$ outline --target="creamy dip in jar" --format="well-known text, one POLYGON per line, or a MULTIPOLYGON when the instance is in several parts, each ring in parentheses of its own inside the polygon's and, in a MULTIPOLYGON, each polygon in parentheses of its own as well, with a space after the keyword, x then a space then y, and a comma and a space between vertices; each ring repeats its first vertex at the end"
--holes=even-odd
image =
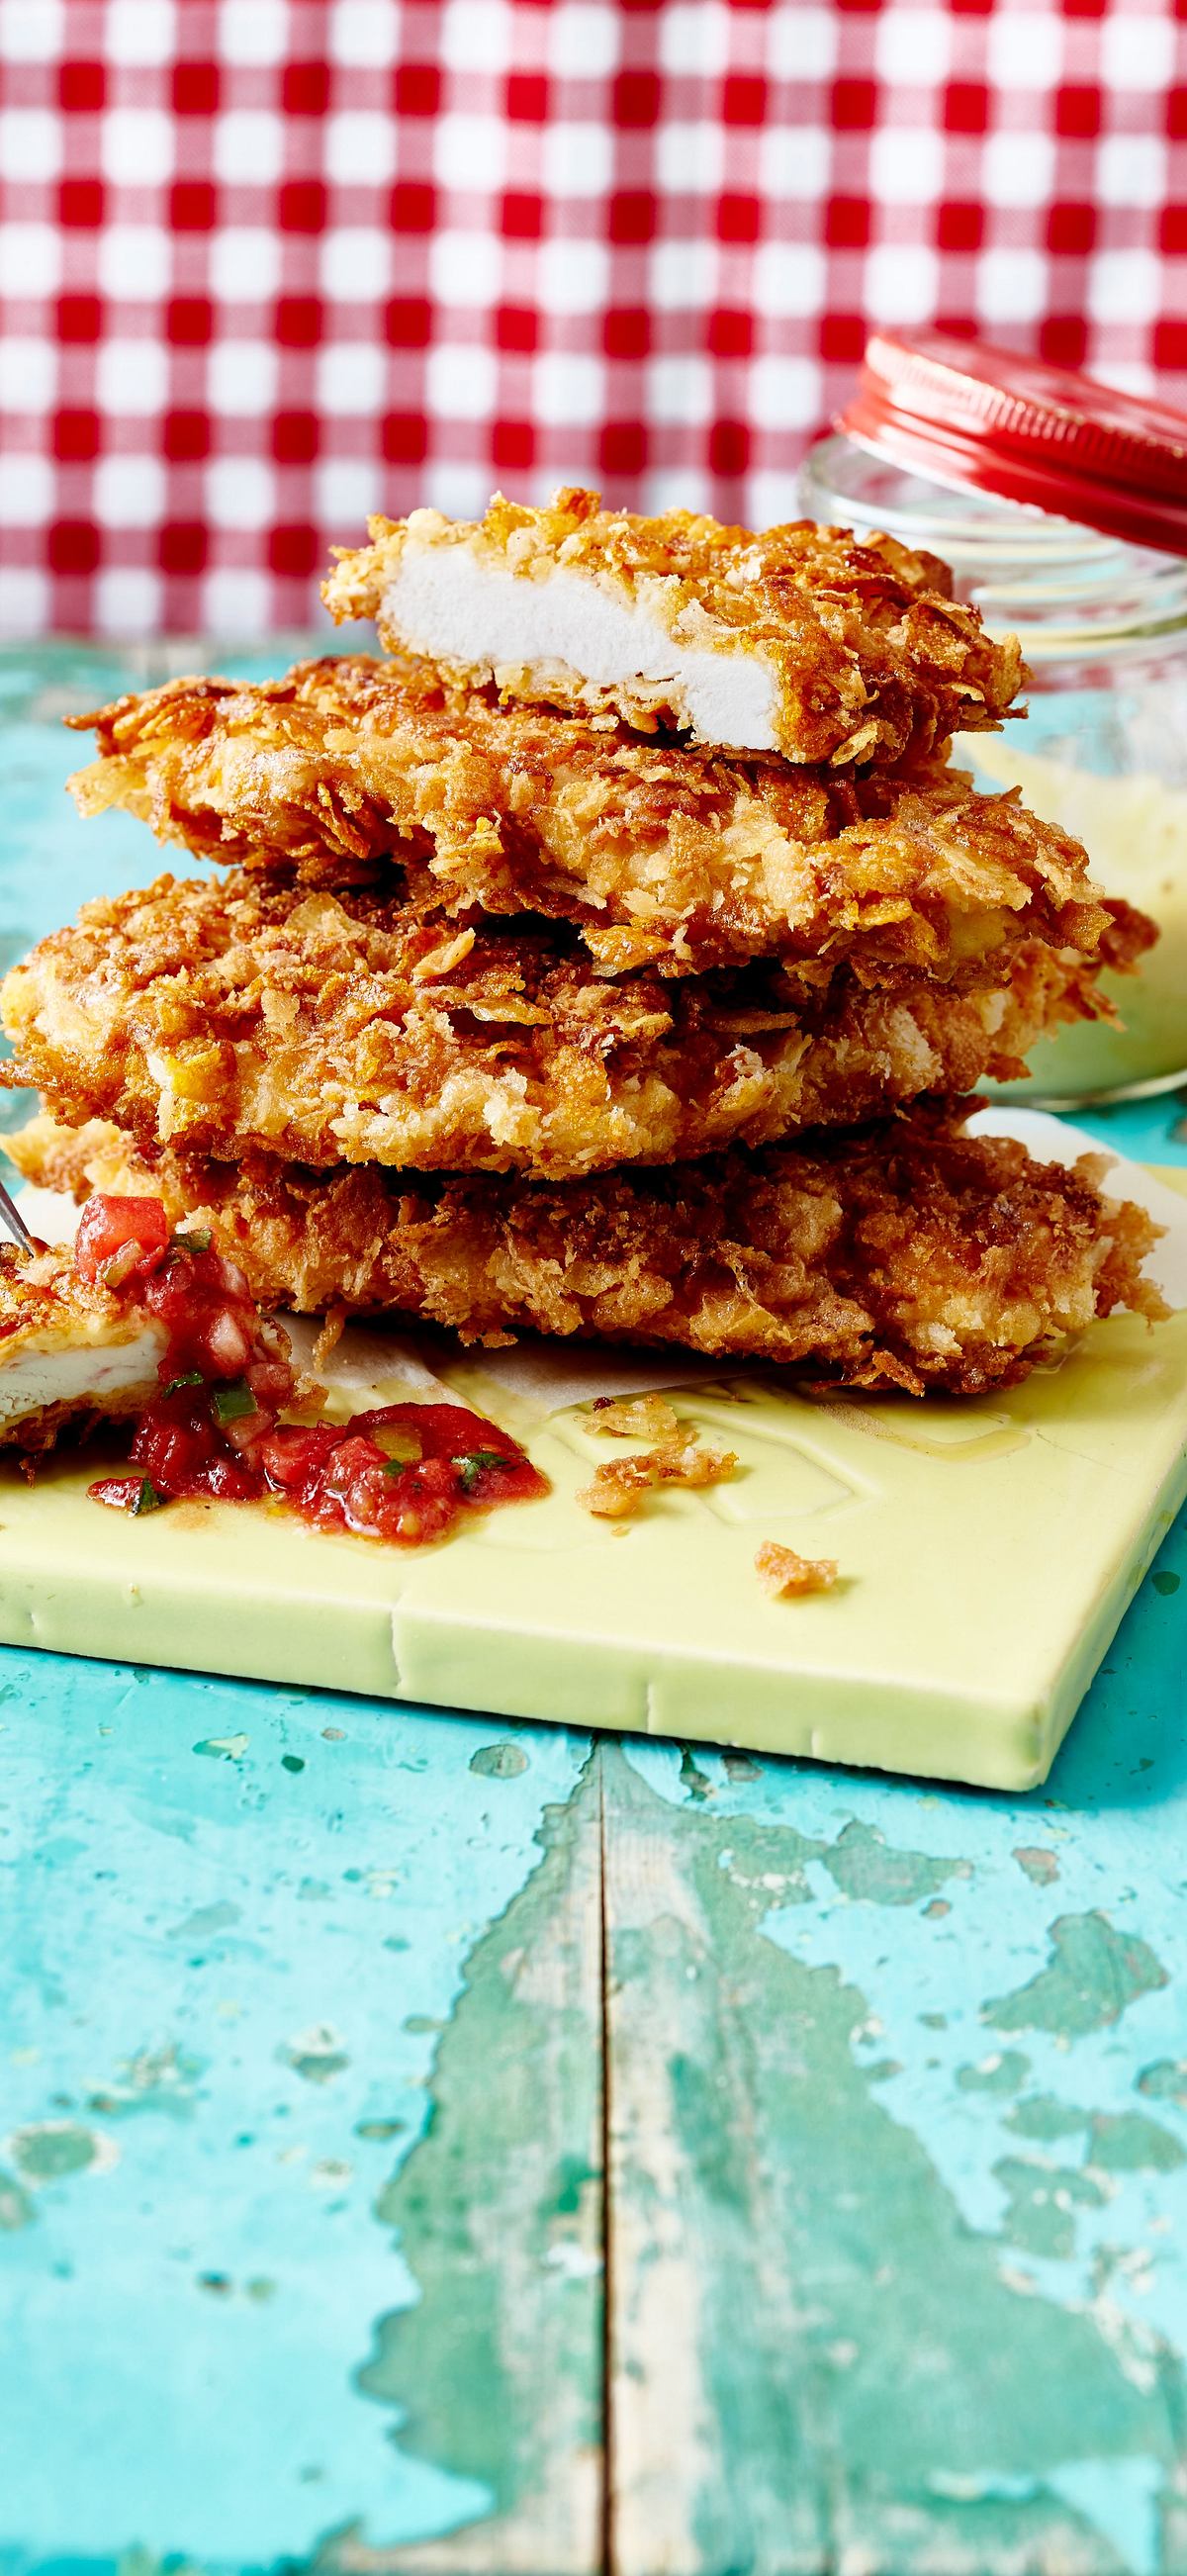
POLYGON ((1009 1085, 1009 1095, 1058 1105, 1163 1090, 1187 1079, 1187 418, 1071 373, 936 335, 911 341, 880 335, 870 343, 860 391, 836 434, 813 449, 801 474, 800 499, 805 514, 865 531, 883 527, 907 543, 937 552, 953 567, 958 595, 977 604, 991 630, 1017 632, 1032 675, 1026 714, 1008 719, 1001 733, 958 738, 953 757, 986 791, 1020 787, 1025 804, 1085 843, 1097 884, 1153 916, 1161 936, 1134 974, 1101 978, 1122 1022, 1071 1025, 1033 1049, 1030 1080, 1009 1085))

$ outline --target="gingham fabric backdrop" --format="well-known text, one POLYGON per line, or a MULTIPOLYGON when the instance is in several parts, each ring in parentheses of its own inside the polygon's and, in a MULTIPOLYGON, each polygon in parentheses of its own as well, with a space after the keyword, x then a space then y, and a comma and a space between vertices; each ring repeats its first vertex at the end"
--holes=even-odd
POLYGON ((358 539, 366 512, 425 501, 469 514, 496 484, 525 498, 578 479, 636 506, 694 501, 762 524, 790 513, 798 456, 847 391, 871 323, 943 324, 1187 398, 1187 16, 1169 0, 949 0, 949 5, 824 5, 818 0, 234 0, 0 0, 0 543, 6 630, 259 633, 308 621, 329 543, 358 539))

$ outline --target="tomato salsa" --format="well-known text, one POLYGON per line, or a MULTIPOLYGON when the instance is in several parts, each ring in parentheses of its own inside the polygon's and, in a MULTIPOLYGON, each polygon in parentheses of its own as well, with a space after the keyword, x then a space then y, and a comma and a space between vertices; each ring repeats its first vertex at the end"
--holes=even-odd
POLYGON ((258 1313, 242 1271, 214 1249, 208 1229, 170 1232, 163 1205, 152 1198, 98 1195, 85 1206, 76 1237, 75 1264, 83 1280, 135 1296, 139 1308, 167 1326, 168 1342, 160 1367, 161 1392, 137 1418, 130 1451, 131 1474, 101 1478, 87 1489, 96 1501, 138 1514, 195 1496, 244 1501, 278 1496, 307 1523, 409 1546, 439 1539, 467 1513, 546 1494, 549 1485, 517 1442, 492 1422, 452 1403, 406 1402, 373 1408, 340 1425, 283 1421, 297 1394, 286 1335, 258 1313))

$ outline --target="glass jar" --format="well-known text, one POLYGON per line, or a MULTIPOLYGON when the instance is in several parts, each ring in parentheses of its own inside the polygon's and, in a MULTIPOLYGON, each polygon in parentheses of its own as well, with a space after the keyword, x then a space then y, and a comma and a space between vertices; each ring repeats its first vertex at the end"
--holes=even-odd
POLYGON ((1009 1097, 1056 1105, 1139 1096, 1175 1087, 1187 1078, 1187 561, 982 489, 957 488, 891 461, 839 433, 817 445, 801 470, 800 505, 804 515, 865 533, 879 529, 943 557, 953 568, 958 596, 978 606, 991 632, 1016 632, 1032 673, 1027 714, 1008 718, 1002 731, 958 737, 952 755, 983 790, 1019 787, 1027 807, 1085 843, 1096 884, 1154 917, 1161 936, 1133 973, 1100 978, 1122 1025, 1083 1022, 1065 1027, 1032 1050, 1030 1080, 1008 1085, 1009 1097))

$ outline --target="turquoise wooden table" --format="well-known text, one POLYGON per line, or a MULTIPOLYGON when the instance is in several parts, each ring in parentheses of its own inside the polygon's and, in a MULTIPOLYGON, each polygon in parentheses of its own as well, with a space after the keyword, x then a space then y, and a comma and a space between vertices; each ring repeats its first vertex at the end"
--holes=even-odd
MULTIPOLYGON (((464 2576, 1182 2576, 1187 2569, 1187 1727, 1187 1533, 1181 1523, 1136 1602, 1045 1791, 1019 1800, 752 1759, 12 1652, 0 1656, 2 2001, 0 2563, 5 2576, 244 2576, 249 2571, 464 2576)), ((92 890, 145 880, 155 860, 145 834, 117 816, 83 830, 58 792, 72 753, 56 719, 166 668, 165 661, 59 647, 7 658, 1 937, 5 961, 92 890)), ((1180 1100, 1097 1120, 1107 1140, 1159 1161, 1187 1159, 1180 1100)), ((205 645, 172 665, 228 660, 205 645)))

